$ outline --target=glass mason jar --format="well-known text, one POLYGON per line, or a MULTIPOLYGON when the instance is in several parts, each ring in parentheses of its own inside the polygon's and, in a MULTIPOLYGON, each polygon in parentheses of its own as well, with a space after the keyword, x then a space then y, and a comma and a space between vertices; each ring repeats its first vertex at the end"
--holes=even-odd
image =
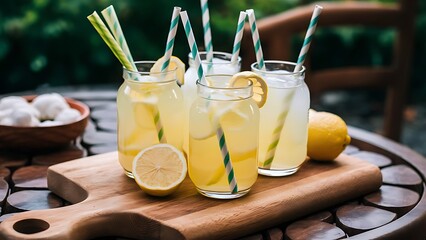
MULTIPOLYGON (((241 68, 241 58, 239 57, 237 61, 231 61, 232 54, 223 52, 213 52, 213 63, 206 62, 207 52, 199 52, 200 57, 202 62, 203 71, 207 74, 234 74, 239 72, 241 68)), ((186 116, 188 116, 191 105, 197 97, 197 87, 196 82, 198 79, 197 71, 194 65, 194 60, 189 52, 188 59, 189 67, 185 74, 185 83, 181 87, 182 91, 184 95, 184 100, 185 110, 186 116)), ((188 150, 188 139, 186 133, 184 143, 184 150, 187 154, 188 150)), ((190 121, 186 117, 184 128, 184 132, 187 133, 188 131, 188 122, 190 121)))
POLYGON ((222 199, 230 199, 240 197, 246 194, 257 179, 257 157, 258 141, 259 111, 257 105, 252 99, 252 86, 250 81, 245 87, 231 87, 227 85, 232 75, 211 75, 206 77, 209 86, 197 81, 198 96, 192 105, 189 116, 189 146, 188 169, 190 178, 200 193, 208 197, 222 199))
POLYGON ((284 176, 294 174, 300 167, 306 159, 307 150, 308 122, 308 113, 310 105, 310 99, 309 90, 304 81, 305 75, 305 70, 304 66, 299 72, 293 72, 297 63, 281 61, 265 61, 266 70, 260 70, 257 63, 253 63, 251 66, 252 71, 262 76, 266 81, 268 85, 268 97, 265 104, 260 110, 260 130, 259 135, 260 139, 259 148, 259 174, 270 176, 284 176))
POLYGON ((150 72, 155 61, 141 61, 135 63, 138 70, 137 72, 131 71, 123 68, 123 75, 124 81, 120 87, 117 94, 118 132, 118 145, 119 161, 127 176, 132 177, 132 165, 134 157, 143 149, 158 143, 168 143, 175 146, 177 149, 182 150, 183 138, 183 131, 181 127, 184 119, 183 106, 183 96, 176 79, 176 69, 165 72, 150 72))

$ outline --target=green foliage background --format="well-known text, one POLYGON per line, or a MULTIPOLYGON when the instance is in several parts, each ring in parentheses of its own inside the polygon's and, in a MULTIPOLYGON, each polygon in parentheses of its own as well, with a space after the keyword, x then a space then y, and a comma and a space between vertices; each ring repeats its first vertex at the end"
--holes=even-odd
MULTIPOLYGON (((86 18, 90 14, 95 10, 99 12, 111 4, 115 7, 132 54, 136 60, 154 60, 160 57, 163 53, 173 6, 179 6, 188 11, 199 47, 202 48, 203 42, 199 1, 167 0, 146 1, 140 0, 118 0, 114 1, 100 0, 93 1, 81 0, 18 0, 14 1, 3 1, 0 6, 0 93, 12 92, 33 89, 45 84, 53 86, 87 84, 121 83, 121 67, 119 63, 86 18)), ((342 29, 326 29, 316 33, 314 47, 311 52, 316 59, 326 59, 312 67, 338 66, 344 62, 352 65, 373 64, 388 64, 391 54, 391 46, 394 35, 391 31, 372 29, 342 29), (371 41, 375 45, 370 48, 371 41)), ((211 18, 213 40, 215 50, 231 51, 234 34, 239 11, 251 8, 255 9, 257 19, 312 2, 312 0, 212 0, 209 2, 211 18)), ((426 1, 419 0, 420 7, 417 17, 415 50, 412 75, 410 101, 426 101, 426 85, 422 72, 426 64, 426 1)), ((189 50, 184 33, 180 27, 176 40, 174 54, 186 61, 189 50)), ((294 45, 296 49, 300 47, 301 39, 296 39, 294 45)), ((381 2, 393 2, 388 0, 381 0, 381 2)))

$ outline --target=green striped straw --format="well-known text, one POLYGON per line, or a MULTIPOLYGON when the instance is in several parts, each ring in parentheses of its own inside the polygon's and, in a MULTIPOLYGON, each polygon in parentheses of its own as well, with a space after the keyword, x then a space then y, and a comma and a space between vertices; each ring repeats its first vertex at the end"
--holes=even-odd
POLYGON ((136 66, 134 63, 133 58, 130 51, 128 46, 124 35, 120 24, 114 8, 111 4, 101 12, 109 28, 123 51, 126 55, 128 60, 130 61, 134 68, 132 70, 136 71, 136 66))
POLYGON ((241 41, 243 36, 243 32, 245 21, 248 13, 241 11, 239 15, 239 19, 238 20, 236 33, 232 52, 231 63, 236 62, 237 62, 239 55, 241 45, 241 41))
POLYGON ((219 126, 216 133, 217 137, 219 141, 219 145, 224 163, 227 175, 227 178, 231 192, 232 193, 234 194, 238 192, 238 187, 234 173, 233 167, 230 158, 229 152, 227 148, 225 137, 223 130, 221 126, 219 126))
POLYGON ((197 70, 197 75, 200 80, 201 83, 206 85, 207 84, 202 66, 201 61, 195 39, 189 19, 186 11, 181 11, 183 12, 180 12, 181 19, 184 26, 185 33, 187 37, 188 43, 191 51, 191 55, 194 60, 195 69, 197 70))
MULTIPOLYGON (((184 26, 185 32, 188 40, 193 60, 194 58, 195 68, 197 69, 197 73, 201 83, 207 85, 201 63, 201 60, 199 55, 197 46, 195 40, 190 22, 187 14, 185 10, 180 13, 182 22, 184 26)), ((232 164, 226 142, 224 133, 220 125, 216 133, 219 142, 219 146, 221 151, 222 159, 226 170, 227 176, 228 181, 231 192, 234 194, 238 192, 238 187, 236 179, 234 173, 232 164)))
POLYGON ((204 35, 204 41, 206 52, 206 59, 208 63, 208 71, 210 71, 212 67, 213 57, 213 48, 211 32, 210 21, 210 17, 208 4, 208 0, 200 0, 202 13, 202 19, 204 35))
MULTIPOLYGON (((309 49, 313 34, 314 34, 319 17, 320 14, 323 8, 320 6, 316 5, 311 18, 310 22, 304 41, 303 46, 300 52, 298 59, 297 64, 293 72, 295 73, 299 72, 302 68, 306 55, 309 49)), ((288 111, 288 109, 283 109, 279 116, 277 120, 277 125, 273 132, 272 141, 268 148, 265 160, 263 167, 267 169, 270 169, 274 158, 276 149, 278 144, 281 133, 288 111)))
POLYGON ((249 22, 252 35, 252 38, 254 46, 257 62, 260 70, 266 70, 265 67, 263 53, 262 49, 259 35, 258 30, 256 23, 255 14, 253 9, 249 9, 245 11, 248 15, 249 22))
MULTIPOLYGON (((268 147, 267 151, 263 165, 263 168, 270 169, 274 158, 277 146, 279 142, 280 136, 288 113, 288 108, 287 106, 279 115, 277 121, 276 126, 273 131, 272 136, 272 141, 268 147)), ((294 93, 294 90, 291 95, 290 93, 286 99, 290 101, 293 97, 294 93)))
POLYGON ((178 7, 174 7, 171 20, 170 27, 167 40, 166 47, 164 55, 164 61, 162 65, 161 70, 163 72, 168 68, 172 54, 174 45, 175 38, 178 26, 179 18, 179 14, 182 8, 178 7))
MULTIPOLYGON (((96 11, 87 17, 97 31, 105 42, 110 48, 118 59, 126 69, 133 71, 138 71, 131 56, 130 51, 126 54, 120 46, 116 39, 112 35, 99 16, 96 11)), ((167 142, 161 121, 159 112, 157 106, 153 106, 153 110, 154 122, 157 132, 157 136, 160 142, 163 143, 167 142)), ((118 19, 116 16, 115 12, 112 14, 104 14, 106 21, 114 24, 109 26, 120 26, 118 19), (112 19, 112 15, 115 15, 116 24, 114 23, 114 19, 112 19)), ((120 27, 120 31, 116 31, 117 39, 122 39, 121 43, 122 42, 126 42, 120 27)))
POLYGON ((87 17, 88 19, 105 42, 114 54, 116 57, 126 69, 130 70, 134 70, 132 63, 130 62, 121 48, 108 29, 103 22, 99 16, 96 11, 87 17))
POLYGON ((302 68, 304 62, 311 43, 313 34, 314 34, 318 22, 319 16, 322 11, 323 7, 318 5, 316 5, 312 15, 308 29, 304 39, 303 46, 299 54, 296 67, 295 66, 294 72, 299 72, 302 68))

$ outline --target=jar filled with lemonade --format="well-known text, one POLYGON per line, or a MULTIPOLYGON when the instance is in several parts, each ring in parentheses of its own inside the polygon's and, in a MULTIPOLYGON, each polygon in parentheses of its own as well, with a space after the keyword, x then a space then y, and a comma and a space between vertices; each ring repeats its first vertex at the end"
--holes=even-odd
POLYGON ((249 80, 245 86, 234 87, 229 85, 232 75, 209 75, 205 78, 208 84, 197 82, 198 95, 191 107, 189 115, 189 143, 188 166, 189 176, 199 192, 203 195, 214 198, 223 199, 237 198, 246 194, 255 182, 257 178, 257 158, 258 136, 259 112, 258 107, 252 97, 253 93, 252 84, 249 80))
POLYGON ((309 89, 304 81, 305 75, 305 70, 304 66, 300 71, 293 72, 296 66, 296 63, 281 61, 265 61, 265 69, 261 70, 256 62, 251 65, 252 71, 262 76, 268 84, 268 97, 265 104, 260 110, 259 147, 259 174, 270 176, 284 176, 294 174, 300 167, 306 159, 307 151, 308 123, 308 113, 310 105, 310 100, 309 89))
MULTIPOLYGON (((207 52, 199 52, 200 60, 201 58, 202 64, 203 72, 207 74, 234 74, 240 71, 241 67, 241 60, 240 56, 236 61, 232 61, 232 54, 223 52, 213 51, 213 58, 211 64, 207 60, 207 52)), ((196 82, 198 79, 197 70, 194 63, 191 53, 188 56, 188 61, 189 67, 185 73, 185 84, 181 86, 182 91, 184 95, 185 115, 186 116, 189 116, 189 110, 192 104, 197 96, 197 87, 196 82)), ((188 144, 188 140, 187 135, 185 135, 184 146, 184 150, 187 154, 188 144)), ((185 132, 188 132, 188 125, 189 119, 186 117, 184 128, 185 128, 185 132)))
POLYGON ((118 90, 117 97, 118 147, 119 161, 127 176, 132 177, 132 164, 134 157, 142 150, 157 143, 168 143, 175 146, 177 149, 182 150, 183 138, 183 129, 179 126, 183 125, 184 116, 183 109, 183 98, 181 90, 177 83, 177 69, 170 70, 164 72, 154 71, 154 61, 141 61, 135 63, 138 71, 131 71, 123 68, 123 75, 124 81, 118 90))

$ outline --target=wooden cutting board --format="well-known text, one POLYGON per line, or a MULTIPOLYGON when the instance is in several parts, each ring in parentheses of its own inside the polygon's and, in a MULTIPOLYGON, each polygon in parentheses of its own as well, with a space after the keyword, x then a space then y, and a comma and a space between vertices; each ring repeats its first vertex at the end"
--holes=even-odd
POLYGON ((118 236, 139 239, 230 239, 239 237, 271 227, 366 194, 379 188, 382 180, 380 169, 362 160, 345 155, 340 155, 337 160, 331 163, 321 163, 309 161, 293 176, 277 178, 260 176, 250 192, 244 197, 233 200, 220 200, 210 199, 200 195, 188 177, 177 191, 172 195, 164 198, 150 197, 143 192, 132 179, 125 176, 118 162, 117 151, 63 163, 50 167, 48 171, 48 187, 56 194, 74 204, 69 206, 55 209, 31 211, 17 214, 0 224, 0 239, 89 239, 101 236, 118 236))

